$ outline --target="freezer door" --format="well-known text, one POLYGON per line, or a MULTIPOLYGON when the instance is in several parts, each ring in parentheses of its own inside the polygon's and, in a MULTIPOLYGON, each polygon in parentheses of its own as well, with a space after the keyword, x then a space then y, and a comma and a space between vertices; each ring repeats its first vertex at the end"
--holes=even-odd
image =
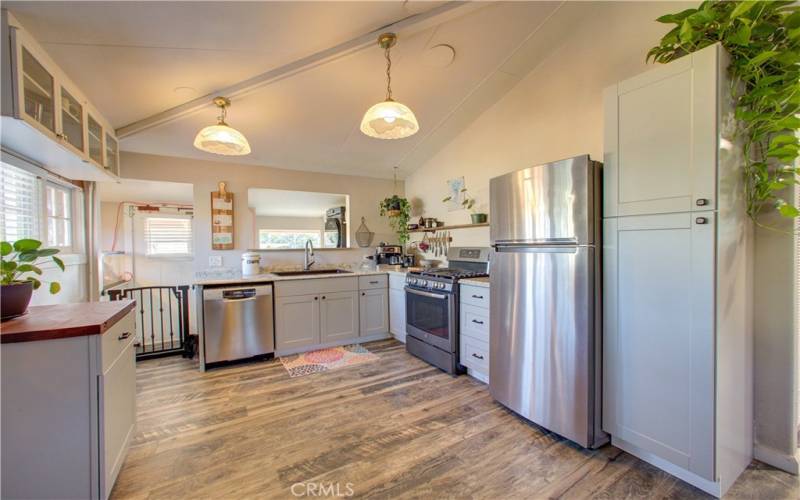
POLYGON ((490 179, 491 239, 493 244, 510 243, 589 244, 595 244, 595 230, 598 226, 599 208, 599 163, 591 161, 587 155, 528 168, 490 179))
POLYGON ((599 366, 596 351, 599 345, 595 315, 596 310, 594 272, 596 265, 594 247, 515 248, 499 248, 493 257, 491 278, 490 391, 495 399, 524 417, 585 447, 594 447, 602 444, 602 437, 596 435, 599 428, 599 411, 595 406, 599 401, 597 370, 599 366))

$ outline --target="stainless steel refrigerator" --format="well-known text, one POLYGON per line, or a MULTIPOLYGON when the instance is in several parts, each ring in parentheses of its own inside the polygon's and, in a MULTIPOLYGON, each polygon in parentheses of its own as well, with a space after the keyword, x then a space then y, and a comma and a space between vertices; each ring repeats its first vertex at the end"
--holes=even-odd
POLYGON ((496 400, 527 419, 584 447, 594 448, 606 443, 609 437, 601 430, 601 191, 601 165, 586 155, 523 169, 490 180, 492 260, 491 264, 490 392, 496 400))

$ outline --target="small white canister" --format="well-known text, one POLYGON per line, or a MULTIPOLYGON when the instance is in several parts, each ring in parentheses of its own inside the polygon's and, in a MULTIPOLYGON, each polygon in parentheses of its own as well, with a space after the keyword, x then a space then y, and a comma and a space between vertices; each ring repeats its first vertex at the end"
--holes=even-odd
POLYGON ((243 254, 242 255, 242 275, 245 276, 255 275, 260 273, 260 267, 261 255, 258 253, 248 252, 243 254))

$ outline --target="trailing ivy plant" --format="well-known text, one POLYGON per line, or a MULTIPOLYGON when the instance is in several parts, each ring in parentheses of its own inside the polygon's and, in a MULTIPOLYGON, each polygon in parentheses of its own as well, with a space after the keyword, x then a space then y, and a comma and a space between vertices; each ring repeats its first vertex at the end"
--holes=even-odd
POLYGON ((380 213, 381 216, 388 216, 390 225, 397 234, 399 243, 404 247, 409 240, 409 235, 408 224, 410 217, 411 206, 408 199, 394 195, 392 197, 382 200, 379 205, 380 213))
POLYGON ((675 25, 647 55, 647 61, 666 63, 719 42, 731 56, 729 71, 739 137, 743 147, 743 170, 747 213, 755 222, 764 209, 776 208, 784 217, 797 217, 800 213, 797 206, 783 198, 784 189, 797 185, 799 169, 794 166, 800 150, 797 134, 800 124, 800 8, 790 1, 704 1, 696 8, 662 16, 656 21, 675 25))

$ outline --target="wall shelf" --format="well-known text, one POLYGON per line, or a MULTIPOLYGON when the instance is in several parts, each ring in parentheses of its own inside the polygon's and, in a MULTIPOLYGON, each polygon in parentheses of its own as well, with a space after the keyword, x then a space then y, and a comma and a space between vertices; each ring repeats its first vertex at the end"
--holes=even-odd
POLYGON ((408 231, 411 233, 434 232, 446 230, 462 229, 466 228, 485 227, 489 227, 489 222, 485 222, 487 223, 470 224, 448 225, 431 228, 421 228, 410 230, 408 231))

